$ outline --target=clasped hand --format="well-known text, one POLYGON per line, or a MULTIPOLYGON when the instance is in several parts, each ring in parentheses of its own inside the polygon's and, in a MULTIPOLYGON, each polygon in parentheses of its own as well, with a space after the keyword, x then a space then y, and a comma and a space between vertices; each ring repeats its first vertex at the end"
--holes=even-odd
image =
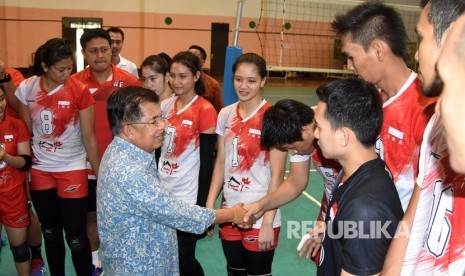
POLYGON ((248 229, 252 227, 256 220, 254 217, 252 217, 246 221, 245 220, 244 218, 248 211, 248 210, 244 208, 244 204, 243 203, 239 203, 230 208, 233 212, 233 215, 232 224, 244 229, 248 229))

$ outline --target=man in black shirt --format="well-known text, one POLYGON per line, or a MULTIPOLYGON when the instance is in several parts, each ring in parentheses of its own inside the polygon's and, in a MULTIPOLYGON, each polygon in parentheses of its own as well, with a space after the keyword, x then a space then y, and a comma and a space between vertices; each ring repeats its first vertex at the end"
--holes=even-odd
POLYGON ((322 245, 322 258, 318 270, 318 275, 339 275, 343 274, 366 275, 373 275, 381 271, 388 247, 403 213, 401 203, 390 173, 385 164, 376 154, 374 146, 382 124, 382 106, 380 97, 375 87, 359 79, 352 78, 343 80, 337 80, 318 88, 317 93, 319 100, 315 115, 316 126, 315 135, 324 156, 329 159, 336 159, 341 165, 345 174, 346 181, 334 190, 330 199, 329 208, 326 220, 326 228, 322 245))

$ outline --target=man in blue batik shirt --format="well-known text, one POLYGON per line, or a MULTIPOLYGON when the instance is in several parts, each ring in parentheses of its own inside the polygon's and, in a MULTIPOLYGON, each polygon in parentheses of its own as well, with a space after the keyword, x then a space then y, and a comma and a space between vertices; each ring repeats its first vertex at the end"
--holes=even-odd
POLYGON ((110 97, 107 104, 107 113, 112 131, 116 136, 107 149, 102 159, 99 174, 97 196, 98 231, 100 236, 104 270, 109 275, 179 275, 176 229, 197 234, 203 233, 211 224, 229 222, 243 224, 244 209, 239 204, 230 209, 211 210, 188 204, 177 199, 161 187, 157 173, 154 150, 162 145, 165 125, 157 95, 150 90, 138 87, 127 87, 114 92, 110 97))

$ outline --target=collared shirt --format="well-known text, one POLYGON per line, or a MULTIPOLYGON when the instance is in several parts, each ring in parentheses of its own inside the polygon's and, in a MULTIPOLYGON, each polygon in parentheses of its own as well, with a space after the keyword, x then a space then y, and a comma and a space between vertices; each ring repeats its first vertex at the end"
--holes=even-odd
POLYGON ((130 73, 136 77, 137 78, 139 78, 138 72, 136 64, 124 58, 120 55, 120 61, 116 66, 116 67, 124 70, 130 73))
POLYGON ((215 211, 188 204, 177 199, 161 186, 158 178, 154 153, 150 154, 119 137, 115 137, 105 153, 101 163, 98 180, 97 201, 98 228, 103 256, 103 264, 106 274, 111 275, 179 275, 176 229, 199 234, 212 224, 215 218, 215 211))

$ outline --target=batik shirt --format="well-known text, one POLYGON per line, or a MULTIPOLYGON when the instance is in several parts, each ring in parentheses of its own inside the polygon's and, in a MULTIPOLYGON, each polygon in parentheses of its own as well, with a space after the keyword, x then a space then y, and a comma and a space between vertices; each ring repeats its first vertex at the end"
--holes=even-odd
POLYGON ((157 173, 154 153, 150 154, 121 138, 115 137, 103 156, 99 172, 97 194, 98 229, 103 257, 103 266, 107 275, 179 275, 176 229, 199 234, 212 224, 215 218, 215 211, 207 209, 185 203, 177 199, 160 185, 157 173))

